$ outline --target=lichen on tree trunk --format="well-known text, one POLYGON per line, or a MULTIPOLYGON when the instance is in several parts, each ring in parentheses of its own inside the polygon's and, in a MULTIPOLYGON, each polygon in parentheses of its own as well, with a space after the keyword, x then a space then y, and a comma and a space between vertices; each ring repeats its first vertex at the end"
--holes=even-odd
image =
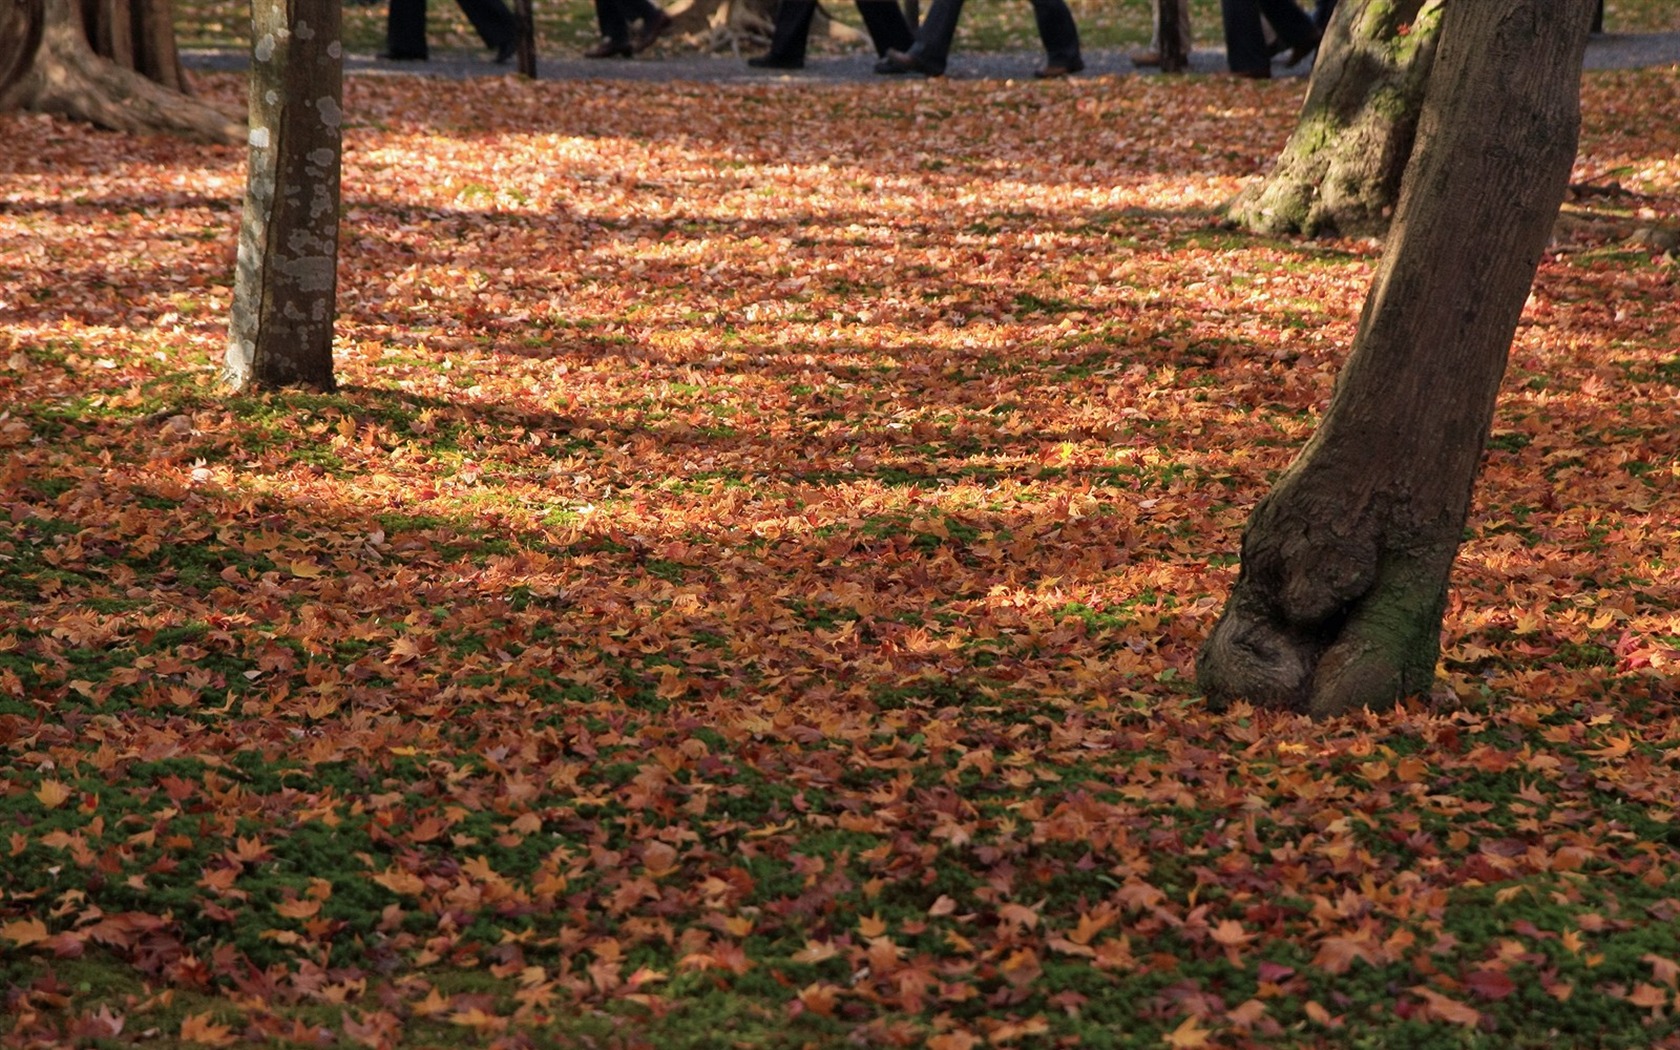
POLYGON ((146 76, 101 57, 90 47, 79 0, 45 0, 42 10, 43 26, 39 43, 29 58, 28 68, 11 87, 0 92, 0 110, 19 108, 71 117, 115 131, 132 132, 164 131, 211 142, 232 143, 243 139, 244 125, 210 106, 149 80, 146 76))
POLYGON ((342 132, 342 49, 338 0, 255 0, 252 7, 253 27, 248 178, 240 232, 228 347, 223 367, 223 379, 236 390, 297 386, 333 390, 332 342, 335 313, 342 132))
POLYGON ((1411 153, 1424 94, 1435 57, 1443 0, 1342 0, 1325 35, 1296 128, 1266 178, 1246 188, 1225 208, 1228 220, 1255 233, 1362 236, 1384 234, 1391 220, 1404 169, 1411 153))
POLYGON ((1350 355, 1323 422, 1301 454, 1253 513, 1243 536, 1241 571, 1229 602, 1198 657, 1198 682, 1214 707, 1239 699, 1326 717, 1365 707, 1380 708, 1427 688, 1435 671, 1446 592, 1512 337, 1564 192, 1575 152, 1580 72, 1593 0, 1478 0, 1446 6, 1441 43, 1391 234, 1350 355))

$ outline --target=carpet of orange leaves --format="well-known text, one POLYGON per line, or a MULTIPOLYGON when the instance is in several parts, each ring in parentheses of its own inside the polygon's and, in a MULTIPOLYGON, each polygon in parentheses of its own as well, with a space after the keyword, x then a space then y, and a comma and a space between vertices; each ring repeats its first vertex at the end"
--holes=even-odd
MULTIPOLYGON (((1603 189, 1575 201, 1524 318, 1453 597, 1437 694, 1392 715, 1314 727, 1245 710, 1209 719, 1187 685, 1195 648, 1220 608, 1246 512, 1309 433, 1353 332, 1376 246, 1253 240, 1218 229, 1212 213, 1282 145, 1299 87, 1143 78, 791 88, 359 78, 348 83, 337 394, 228 399, 216 386, 243 178, 240 151, 110 135, 36 116, 0 117, 0 798, 11 820, 0 863, 0 938, 35 959, 113 951, 157 988, 211 997, 177 1032, 188 1043, 307 1037, 291 1006, 347 1003, 338 1032, 367 1046, 395 1045, 404 1023, 438 1021, 511 1041, 587 1002, 660 1010, 736 982, 816 1035, 939 1047, 1084 1038, 1075 1020, 1122 991, 1144 1044, 1315 1038, 1341 1024, 1522 1025, 1512 979, 1659 1022, 1671 1007, 1680 946, 1637 938, 1677 915, 1675 672, 1680 660, 1674 260, 1625 238, 1673 222, 1680 195, 1680 73, 1594 75, 1577 179, 1603 189), (1559 901, 1566 930, 1529 913, 1480 941, 1454 918, 1526 894, 1559 901), (484 968, 514 990, 500 997, 441 989, 427 967, 484 968), (1365 969, 1385 975, 1379 1003, 1334 992, 1335 979, 1365 969), (1651 892, 1619 913, 1580 873, 1651 892)), ((10 1039, 115 1036, 156 997, 89 1002, 37 975, 15 971, 10 1039)), ((208 77, 207 92, 237 105, 234 81, 208 77)))

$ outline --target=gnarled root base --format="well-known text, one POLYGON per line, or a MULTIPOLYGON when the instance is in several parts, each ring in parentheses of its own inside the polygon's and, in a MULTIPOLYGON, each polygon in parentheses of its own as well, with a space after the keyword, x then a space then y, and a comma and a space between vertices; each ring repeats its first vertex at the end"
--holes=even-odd
POLYGON ((69 11, 67 0, 48 0, 47 26, 31 69, 0 102, 0 108, 19 108, 80 119, 110 130, 125 132, 168 132, 207 142, 233 144, 245 141, 245 124, 206 104, 160 86, 95 54, 86 44, 79 17, 69 11))
POLYGON ((1427 561, 1390 557, 1370 589, 1317 623, 1291 622, 1281 605, 1242 581, 1197 658, 1197 682, 1212 708, 1219 711, 1240 698, 1261 707, 1305 713, 1315 718, 1329 718, 1366 708, 1383 711, 1403 698, 1427 691, 1432 684, 1439 651, 1439 627, 1446 594, 1446 574, 1428 570, 1427 561))

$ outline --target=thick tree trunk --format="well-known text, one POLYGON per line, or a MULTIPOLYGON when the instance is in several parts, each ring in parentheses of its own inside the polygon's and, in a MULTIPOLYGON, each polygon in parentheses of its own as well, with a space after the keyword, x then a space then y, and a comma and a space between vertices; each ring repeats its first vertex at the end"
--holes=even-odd
POLYGON ((1247 188, 1226 209, 1233 224, 1263 234, 1374 236, 1386 233, 1398 198, 1402 176, 1413 148, 1418 118, 1435 56, 1443 0, 1342 0, 1329 24, 1295 130, 1266 179, 1247 188))
POLYGON ((0 100, 6 99, 13 88, 29 70, 40 45, 45 22, 44 0, 0 0, 0 100))
POLYGON ((1367 706, 1377 709, 1430 686, 1437 661, 1446 590, 1512 337, 1567 184, 1575 150, 1581 65, 1594 0, 1477 0, 1446 5, 1439 53, 1392 232, 1350 356, 1325 418, 1300 456, 1257 507, 1244 533, 1240 579, 1198 659, 1198 682, 1215 708, 1241 697, 1260 705, 1330 716, 1367 706))
POLYGON ((85 29, 93 51, 121 68, 130 69, 160 85, 191 96, 192 90, 180 62, 176 44, 170 0, 80 0, 85 29))
POLYGON ((217 110, 149 80, 145 76, 98 56, 90 47, 79 0, 43 0, 43 26, 39 44, 31 53, 28 68, 11 87, 0 92, 0 111, 17 108, 57 114, 86 121, 111 130, 130 132, 167 131, 210 142, 235 142, 243 138, 244 126, 217 110))
POLYGON ((329 391, 335 386, 331 351, 335 309, 342 133, 342 56, 339 0, 254 0, 248 181, 240 232, 229 344, 224 361, 223 379, 236 390, 300 386, 329 391))

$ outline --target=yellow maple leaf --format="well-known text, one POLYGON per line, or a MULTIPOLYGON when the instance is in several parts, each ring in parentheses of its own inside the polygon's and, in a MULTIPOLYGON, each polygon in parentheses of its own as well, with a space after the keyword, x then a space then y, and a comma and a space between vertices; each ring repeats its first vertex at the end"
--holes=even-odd
POLYGON ((1198 1017, 1189 1016, 1176 1028, 1162 1037, 1166 1044, 1179 1050, 1191 1050, 1209 1045, 1210 1031, 1201 1027, 1198 1017))
POLYGON ((33 917, 0 924, 0 937, 5 937, 18 946, 23 947, 47 940, 50 934, 43 920, 33 917))
POLYGON ((42 782, 41 786, 33 793, 45 808, 54 809, 61 805, 72 796, 73 790, 65 784, 55 779, 49 779, 42 782))

